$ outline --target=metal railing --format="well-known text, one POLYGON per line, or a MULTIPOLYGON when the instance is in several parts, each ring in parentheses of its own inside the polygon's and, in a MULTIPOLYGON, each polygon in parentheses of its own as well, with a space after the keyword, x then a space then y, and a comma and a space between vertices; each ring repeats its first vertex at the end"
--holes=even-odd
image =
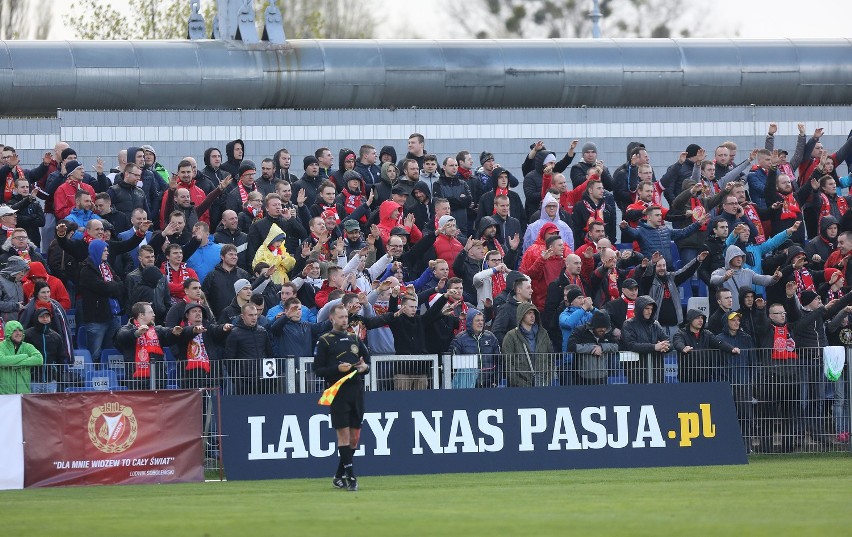
MULTIPOLYGON (((575 353, 504 355, 459 355, 373 356, 371 371, 365 379, 368 391, 416 389, 463 389, 657 383, 724 382, 730 385, 747 451, 767 453, 797 451, 818 452, 850 449, 850 408, 852 349, 846 349, 846 367, 838 380, 832 381, 824 375, 823 348, 797 349, 795 358, 783 359, 771 349, 743 349, 739 355, 715 350, 692 350, 687 353, 655 353, 643 355, 625 351, 596 355, 575 353)), ((217 395, 320 393, 326 382, 312 373, 313 357, 258 358, 211 362, 209 368, 186 369, 187 363, 168 360, 152 363, 148 376, 140 377, 135 363, 124 363, 118 355, 95 364, 76 355, 76 364, 29 367, 7 367, 0 393, 192 389, 205 389, 204 431, 207 448, 206 465, 217 469, 218 452, 217 395)))

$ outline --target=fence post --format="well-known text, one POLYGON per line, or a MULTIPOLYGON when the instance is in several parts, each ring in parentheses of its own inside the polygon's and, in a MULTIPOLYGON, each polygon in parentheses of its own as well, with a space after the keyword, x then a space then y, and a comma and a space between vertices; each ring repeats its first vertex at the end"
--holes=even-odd
POLYGON ((284 358, 285 363, 286 379, 286 393, 291 394, 296 393, 296 363, 295 365, 296 358, 291 356, 284 358))
MULTIPOLYGON (((852 368, 852 348, 846 346, 846 358, 847 362, 846 364, 847 386, 845 401, 849 429, 852 433, 852 368)), ((846 444, 847 451, 852 452, 852 440, 848 440, 846 444)))
POLYGON ((443 372, 442 376, 443 378, 443 382, 442 389, 452 389, 452 354, 445 354, 441 356, 443 372))

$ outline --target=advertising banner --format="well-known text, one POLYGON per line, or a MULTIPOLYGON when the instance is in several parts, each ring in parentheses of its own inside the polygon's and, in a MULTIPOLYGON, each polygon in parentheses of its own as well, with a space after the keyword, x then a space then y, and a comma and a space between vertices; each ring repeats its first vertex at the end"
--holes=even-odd
POLYGON ((24 456, 21 415, 21 395, 0 395, 0 490, 23 488, 24 480, 24 456))
POLYGON ((107 484, 136 484, 203 481, 203 460, 201 392, 188 390, 176 391, 167 390, 155 392, 95 392, 28 395, 22 400, 23 436, 26 443, 25 459, 25 487, 107 484))
MULTIPOLYGON (((536 470, 584 468, 743 464, 748 462, 729 385, 720 383, 701 384, 630 385, 589 387, 458 390, 433 390, 410 392, 368 392, 360 445, 354 459, 359 475, 536 470)), ((232 396, 223 398, 223 459, 229 480, 332 476, 337 464, 336 438, 326 407, 318 405, 319 394, 275 396, 232 396)))

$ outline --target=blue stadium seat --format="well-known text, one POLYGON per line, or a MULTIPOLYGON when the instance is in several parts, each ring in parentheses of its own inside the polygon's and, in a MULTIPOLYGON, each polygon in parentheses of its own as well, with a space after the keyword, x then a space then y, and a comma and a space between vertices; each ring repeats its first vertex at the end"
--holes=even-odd
POLYGON ((103 369, 113 371, 117 380, 124 380, 126 377, 124 357, 122 353, 116 349, 112 348, 107 349, 103 349, 101 353, 100 360, 101 366, 103 369))
POLYGON ((65 389, 66 393, 78 392, 101 391, 120 391, 128 389, 118 384, 114 370, 107 369, 105 370, 91 370, 86 372, 85 382, 83 387, 70 387, 65 389))
POLYGON ((72 378, 79 382, 84 380, 87 372, 95 370, 96 366, 93 362, 90 352, 86 349, 73 349, 72 363, 67 365, 66 368, 72 378))
POLYGON ((85 325, 80 325, 77 330, 76 337, 75 346, 81 348, 87 348, 87 337, 85 327, 85 325))
POLYGON ((178 377, 178 365, 174 355, 169 347, 164 347, 164 357, 166 376, 166 389, 180 389, 178 377))

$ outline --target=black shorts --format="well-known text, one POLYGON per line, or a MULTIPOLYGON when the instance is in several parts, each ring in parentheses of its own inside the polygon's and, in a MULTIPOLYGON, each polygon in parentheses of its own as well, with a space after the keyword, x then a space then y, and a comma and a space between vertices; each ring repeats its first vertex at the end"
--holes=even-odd
POLYGON ((353 378, 343 384, 335 397, 330 407, 330 416, 333 429, 352 428, 361 429, 364 413, 364 391, 361 379, 353 378))

